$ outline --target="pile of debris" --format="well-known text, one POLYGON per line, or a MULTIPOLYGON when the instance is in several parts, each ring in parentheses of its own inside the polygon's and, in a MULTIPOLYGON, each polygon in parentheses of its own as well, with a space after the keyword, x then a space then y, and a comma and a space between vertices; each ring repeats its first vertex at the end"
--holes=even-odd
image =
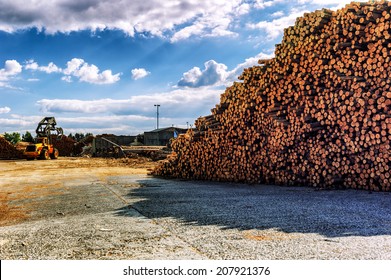
POLYGON ((0 159, 13 159, 22 158, 23 156, 23 151, 18 150, 15 146, 4 138, 5 137, 0 136, 0 159))
POLYGON ((53 145, 56 149, 58 149, 60 157, 61 156, 73 156, 79 153, 78 152, 75 148, 77 142, 73 139, 64 135, 59 138, 55 137, 52 137, 52 141, 53 145))
POLYGON ((353 3, 335 12, 325 9, 307 14, 297 19, 295 25, 285 29, 282 44, 276 45, 275 58, 259 61, 260 65, 245 69, 240 78, 243 82, 236 82, 222 94, 220 102, 212 111, 212 115, 200 118, 196 122, 197 131, 179 137, 172 145, 174 152, 166 162, 154 170, 155 175, 192 179, 292 185, 308 185, 320 188, 345 188, 368 189, 378 191, 391 191, 391 183, 391 3, 385 1, 372 3, 353 3))

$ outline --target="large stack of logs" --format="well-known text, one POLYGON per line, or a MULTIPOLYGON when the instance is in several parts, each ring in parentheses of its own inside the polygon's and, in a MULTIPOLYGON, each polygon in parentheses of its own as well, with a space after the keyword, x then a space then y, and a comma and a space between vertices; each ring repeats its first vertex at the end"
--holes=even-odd
POLYGON ((5 139, 4 137, 0 136, 0 159, 9 159, 22 158, 23 154, 23 152, 16 149, 14 145, 5 139))
POLYGON ((259 65, 246 69, 240 77, 241 82, 236 82, 222 94, 220 102, 212 111, 212 115, 199 118, 195 124, 197 129, 180 137, 172 144, 173 152, 169 159, 153 171, 155 175, 192 179, 292 185, 308 185, 320 188, 338 187, 386 191, 391 191, 391 3, 385 1, 372 3, 352 3, 335 12, 325 9, 307 14, 297 19, 295 25, 286 29, 282 43, 276 46, 274 59, 259 61, 259 65))

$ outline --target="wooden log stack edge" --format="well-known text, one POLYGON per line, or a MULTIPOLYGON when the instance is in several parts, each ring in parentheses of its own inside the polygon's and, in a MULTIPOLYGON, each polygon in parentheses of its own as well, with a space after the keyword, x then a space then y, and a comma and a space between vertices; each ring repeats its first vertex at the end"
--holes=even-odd
POLYGON ((321 188, 349 188, 379 191, 391 191, 391 183, 391 3, 383 1, 372 3, 352 3, 337 11, 324 9, 307 14, 297 19, 295 25, 284 30, 284 36, 281 44, 276 45, 274 59, 259 61, 259 65, 246 69, 235 83, 226 89, 210 116, 201 117, 194 122, 197 129, 179 137, 172 144, 173 154, 153 171, 153 175, 190 179, 290 185, 305 185, 321 188))

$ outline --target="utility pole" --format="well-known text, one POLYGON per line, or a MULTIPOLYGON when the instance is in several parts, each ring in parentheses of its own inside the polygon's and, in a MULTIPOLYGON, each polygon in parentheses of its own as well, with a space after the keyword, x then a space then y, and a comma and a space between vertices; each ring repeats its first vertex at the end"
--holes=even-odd
POLYGON ((156 112, 157 120, 157 129, 159 129, 159 109, 160 105, 158 104, 153 105, 157 108, 157 114, 156 112))

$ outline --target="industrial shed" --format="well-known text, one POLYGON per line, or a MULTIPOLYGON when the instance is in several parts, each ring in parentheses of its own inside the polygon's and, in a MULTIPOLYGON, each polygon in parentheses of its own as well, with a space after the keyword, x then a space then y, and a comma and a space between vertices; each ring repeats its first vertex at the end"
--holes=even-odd
POLYGON ((170 139, 175 137, 180 134, 185 133, 186 133, 187 129, 180 128, 174 127, 165 127, 167 128, 156 129, 148 132, 144 132, 144 144, 148 146, 164 146, 168 144, 170 139))
POLYGON ((97 135, 94 139, 92 144, 93 150, 93 154, 99 156, 101 156, 115 151, 116 147, 123 146, 127 146, 134 142, 136 138, 136 136, 118 136, 111 134, 104 134, 102 135, 97 135))

